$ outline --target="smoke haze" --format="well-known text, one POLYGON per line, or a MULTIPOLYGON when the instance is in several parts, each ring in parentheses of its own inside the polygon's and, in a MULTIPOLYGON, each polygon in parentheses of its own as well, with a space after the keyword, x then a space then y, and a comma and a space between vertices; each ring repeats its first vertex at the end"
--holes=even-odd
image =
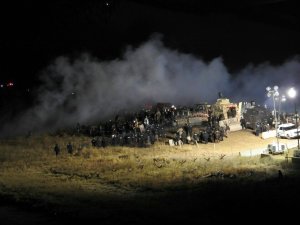
POLYGON ((278 66, 274 66, 267 63, 255 66, 250 64, 241 71, 235 74, 230 74, 220 57, 207 62, 188 54, 184 54, 165 47, 159 36, 155 36, 137 48, 128 47, 122 58, 111 61, 100 61, 87 54, 83 54, 80 58, 73 60, 66 57, 58 57, 41 75, 42 84, 37 92, 37 102, 35 106, 24 113, 14 121, 3 126, 2 135, 16 134, 33 130, 49 130, 67 126, 75 126, 77 122, 87 123, 107 118, 124 109, 135 109, 142 106, 146 103, 169 102, 178 105, 190 105, 203 102, 214 103, 218 97, 218 92, 221 92, 233 102, 254 100, 268 105, 265 87, 277 85, 283 90, 288 87, 293 86, 299 90, 296 84, 299 80, 300 68, 299 58, 295 57, 278 66))

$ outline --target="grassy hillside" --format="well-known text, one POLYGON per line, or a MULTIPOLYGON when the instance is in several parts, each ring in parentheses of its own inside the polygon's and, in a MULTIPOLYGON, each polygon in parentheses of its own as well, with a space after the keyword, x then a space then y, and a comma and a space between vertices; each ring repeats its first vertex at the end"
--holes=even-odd
POLYGON ((283 202, 287 203, 298 194, 298 176, 291 163, 287 162, 284 156, 268 157, 248 157, 228 156, 222 153, 218 154, 203 153, 196 146, 188 145, 181 147, 170 147, 163 142, 158 142, 150 148, 140 148, 118 147, 96 148, 91 146, 90 139, 86 137, 41 135, 28 138, 19 138, 0 141, 0 193, 2 206, 12 205, 20 210, 28 210, 56 220, 87 221, 95 219, 100 220, 105 224, 127 222, 131 223, 154 222, 160 219, 176 222, 183 220, 197 221, 199 214, 204 222, 218 221, 227 215, 227 211, 234 213, 243 213, 255 206, 267 211, 283 202), (68 142, 72 142, 76 151, 71 155, 67 153, 66 146, 68 142), (61 153, 56 157, 53 149, 55 142, 61 146, 61 153), (278 176, 278 169, 282 172, 283 176, 278 176), (217 217, 214 210, 218 210, 217 217))

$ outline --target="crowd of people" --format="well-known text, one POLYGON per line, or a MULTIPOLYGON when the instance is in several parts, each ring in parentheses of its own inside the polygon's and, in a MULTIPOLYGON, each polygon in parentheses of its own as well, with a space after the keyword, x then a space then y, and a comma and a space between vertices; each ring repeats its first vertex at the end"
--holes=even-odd
MULTIPOLYGON (((157 141, 161 140, 172 139, 176 145, 196 143, 206 143, 211 142, 216 143, 223 140, 227 135, 230 129, 228 125, 224 127, 219 125, 219 119, 213 116, 209 117, 204 126, 202 127, 197 126, 197 129, 193 129, 193 125, 188 122, 180 127, 176 121, 176 117, 171 107, 170 109, 151 111, 140 110, 140 112, 131 114, 117 115, 114 120, 110 120, 100 123, 97 125, 82 125, 78 122, 74 128, 68 130, 69 134, 74 135, 84 135, 91 138, 90 144, 94 147, 105 148, 109 146, 147 147, 149 147, 157 141)), ((70 142, 67 146, 67 152, 71 154, 73 153, 73 148, 70 142)), ((60 151, 59 146, 55 146, 54 149, 56 155, 58 155, 60 151)))

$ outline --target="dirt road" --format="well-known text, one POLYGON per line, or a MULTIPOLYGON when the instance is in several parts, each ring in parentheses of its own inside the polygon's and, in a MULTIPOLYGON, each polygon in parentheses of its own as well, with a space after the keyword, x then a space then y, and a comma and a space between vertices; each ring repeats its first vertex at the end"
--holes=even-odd
MULTIPOLYGON (((218 143, 198 144, 198 146, 194 145, 185 145, 181 148, 188 149, 195 149, 199 150, 199 153, 208 154, 218 154, 235 155, 239 155, 240 151, 253 150, 262 148, 266 148, 268 144, 270 144, 273 142, 277 142, 277 139, 275 137, 266 139, 264 139, 260 136, 255 136, 252 130, 247 129, 247 130, 234 131, 229 133, 228 138, 224 138, 224 140, 218 143)), ((287 144, 288 146, 297 144, 297 139, 283 139, 279 138, 278 141, 281 143, 287 144)))

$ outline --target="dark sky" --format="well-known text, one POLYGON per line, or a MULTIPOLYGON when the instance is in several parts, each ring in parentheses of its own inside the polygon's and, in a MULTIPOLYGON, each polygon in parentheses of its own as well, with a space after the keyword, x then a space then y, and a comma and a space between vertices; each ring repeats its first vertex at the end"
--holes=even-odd
POLYGON ((136 46, 148 40, 153 33, 157 32, 163 35, 163 41, 166 46, 184 53, 190 53, 204 60, 209 60, 219 56, 223 57, 224 63, 230 71, 238 70, 250 63, 258 64, 267 61, 277 64, 300 53, 300 28, 299 14, 295 5, 297 1, 274 1, 270 0, 260 1, 232 1, 206 1, 184 0, 147 1, 128 1, 122 0, 98 1, 62 1, 9 1, 9 3, 1 3, 0 70, 2 80, 12 79, 23 83, 29 84, 34 77, 57 57, 63 55, 75 58, 83 52, 87 52, 102 60, 110 60, 119 57, 125 50, 128 45, 136 46))

